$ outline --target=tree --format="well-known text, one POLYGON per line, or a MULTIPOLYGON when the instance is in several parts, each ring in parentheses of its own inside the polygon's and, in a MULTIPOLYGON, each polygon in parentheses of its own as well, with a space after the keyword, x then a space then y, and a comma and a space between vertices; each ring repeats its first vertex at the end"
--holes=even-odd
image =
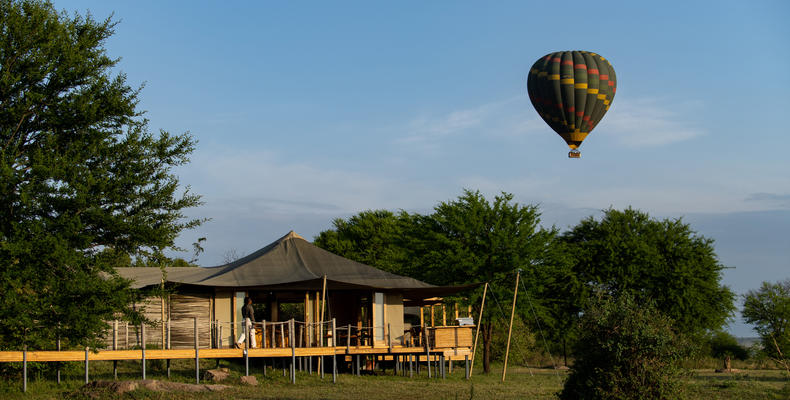
POLYGON ((404 234, 411 222, 411 216, 405 212, 396 213, 385 210, 367 210, 351 217, 347 220, 339 218, 333 220, 333 229, 323 231, 314 239, 314 244, 329 251, 347 258, 391 272, 404 275, 412 275, 411 271, 407 271, 408 261, 408 251, 404 242, 404 234))
POLYGON ((682 371, 680 363, 688 353, 688 345, 684 338, 676 333, 672 319, 657 310, 653 304, 635 300, 631 295, 627 293, 616 298, 595 297, 580 321, 580 337, 574 352, 576 358, 559 397, 565 399, 666 399, 678 397, 678 378, 682 371))
POLYGON ((761 337, 763 349, 769 356, 787 369, 790 365, 790 279, 775 283, 763 282, 759 290, 750 290, 744 297, 744 303, 742 315, 746 322, 755 325, 755 329, 761 337))
POLYGON ((720 283, 723 267, 719 262, 712 246, 713 241, 696 233, 680 219, 656 221, 643 212, 629 208, 622 211, 611 209, 605 211, 602 219, 587 218, 562 236, 571 247, 576 259, 574 270, 579 280, 586 283, 588 293, 601 291, 616 297, 627 293, 642 302, 653 301, 661 312, 673 319, 685 334, 700 334, 720 328, 733 313, 734 293, 720 283))
MULTIPOLYGON (((491 282, 482 326, 483 356, 484 371, 489 372, 495 326, 504 327, 508 322, 494 300, 505 302, 512 296, 516 270, 522 269, 522 283, 517 308, 521 319, 534 325, 536 315, 542 326, 556 338, 563 338, 570 330, 576 311, 572 294, 575 286, 579 286, 570 274, 569 255, 557 241, 557 231, 540 228, 537 205, 523 206, 512 202, 513 196, 505 193, 495 197, 493 204, 476 191, 465 190, 458 200, 440 203, 430 215, 412 214, 402 211, 397 214, 386 210, 365 211, 346 220, 338 219, 333 221, 334 229, 322 232, 315 240, 315 244, 342 256, 392 272, 416 278, 436 285, 455 285, 484 282, 491 282), (529 293, 522 292, 525 286, 529 293)), ((478 316, 483 290, 476 290, 448 300, 472 305, 478 316)))
MULTIPOLYGON (((483 319, 478 322, 481 327, 483 346, 483 365, 485 373, 490 371, 491 347, 495 326, 503 327, 507 325, 497 302, 506 302, 513 294, 516 271, 522 269, 520 295, 516 309, 524 321, 535 321, 536 316, 547 329, 556 330, 559 321, 571 321, 568 298, 576 281, 570 273, 568 254, 556 245, 557 229, 541 229, 538 207, 534 205, 523 206, 512 201, 512 194, 503 193, 490 202, 477 191, 465 190, 457 200, 439 203, 430 216, 414 216, 415 221, 405 236, 410 239, 408 247, 415 255, 411 257, 413 264, 411 268, 422 279, 433 284, 448 285, 489 282, 489 298, 483 319)), ((481 304, 482 290, 466 293, 466 300, 477 308, 481 304)))
POLYGON ((37 0, 0 0, 0 179, 0 302, 0 348, 20 348, 24 343, 34 348, 51 348, 58 335, 66 345, 97 345, 96 337, 118 313, 132 313, 129 306, 134 297, 126 281, 114 274, 114 265, 129 262, 129 257, 161 265, 164 250, 174 246, 174 239, 182 230, 197 226, 202 220, 185 219, 182 210, 199 204, 199 197, 182 188, 172 169, 187 162, 196 142, 187 134, 151 133, 137 108, 139 89, 130 88, 123 74, 112 75, 118 60, 108 57, 103 43, 113 34, 115 22, 56 11, 51 3, 37 0))

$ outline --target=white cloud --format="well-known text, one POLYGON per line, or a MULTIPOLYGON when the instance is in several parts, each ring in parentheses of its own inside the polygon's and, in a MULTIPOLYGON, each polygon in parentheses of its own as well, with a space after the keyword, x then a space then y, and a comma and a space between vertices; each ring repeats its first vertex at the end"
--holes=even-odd
POLYGON ((646 147, 661 146, 690 139, 707 134, 704 130, 696 127, 686 120, 684 113, 687 109, 700 106, 692 102, 664 104, 665 102, 658 99, 646 98, 615 98, 613 105, 594 132, 603 136, 609 136, 621 144, 628 147, 646 147))
POLYGON ((436 115, 420 115, 402 126, 394 126, 393 130, 406 133, 395 139, 395 143, 415 147, 421 150, 435 152, 445 142, 467 134, 484 135, 490 137, 508 138, 519 137, 546 129, 543 122, 531 108, 525 96, 516 96, 503 100, 482 104, 477 106, 436 115))

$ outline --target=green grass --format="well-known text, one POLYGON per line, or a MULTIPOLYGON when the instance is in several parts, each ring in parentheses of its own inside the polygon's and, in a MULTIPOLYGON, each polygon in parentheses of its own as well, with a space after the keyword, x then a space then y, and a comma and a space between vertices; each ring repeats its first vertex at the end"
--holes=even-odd
MULTIPOLYGON (((231 368, 232 378, 225 382, 233 388, 220 392, 208 393, 157 393, 141 390, 126 395, 125 398, 144 399, 217 399, 225 400, 238 398, 255 399, 402 399, 406 400, 423 399, 437 400, 442 399, 553 399, 560 388, 567 372, 547 369, 529 369, 522 367, 509 367, 507 381, 501 383, 501 366, 496 366, 491 374, 485 376, 477 368, 471 382, 465 380, 463 368, 456 368, 447 379, 428 379, 424 367, 421 375, 412 379, 392 375, 392 371, 359 377, 340 373, 337 384, 333 384, 331 373, 322 381, 317 374, 298 373, 296 386, 282 375, 282 369, 268 369, 267 378, 263 377, 260 361, 251 362, 251 373, 259 379, 259 387, 239 386, 238 379, 244 372, 242 364, 222 361, 221 366, 231 368)), ((790 399, 790 384, 784 372, 774 370, 751 370, 736 374, 717 374, 710 370, 695 370, 684 380, 683 395, 690 399, 790 399)), ((72 363, 64 374, 64 382, 58 385, 51 374, 38 376, 34 374, 29 375, 28 393, 21 393, 21 380, 17 377, 0 378, 0 398, 6 399, 115 398, 113 394, 83 391, 84 371, 80 363, 72 363)), ((194 383, 194 365, 192 360, 173 361, 172 381, 194 383)), ((112 362, 95 362, 91 364, 90 379, 112 380, 112 362)), ((119 379, 140 379, 140 362, 119 362, 119 379)), ((166 380, 162 362, 148 364, 147 378, 166 380)), ((200 369, 214 368, 217 363, 212 360, 203 360, 200 369)))

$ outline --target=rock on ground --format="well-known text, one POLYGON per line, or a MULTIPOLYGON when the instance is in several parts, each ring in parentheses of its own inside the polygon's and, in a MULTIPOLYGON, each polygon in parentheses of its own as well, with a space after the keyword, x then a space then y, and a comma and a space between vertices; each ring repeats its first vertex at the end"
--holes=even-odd
POLYGON ((229 370, 226 368, 216 369, 206 370, 204 374, 204 380, 212 382, 220 382, 226 379, 230 376, 229 370))
POLYGON ((160 392, 170 392, 174 391, 193 392, 208 392, 221 391, 230 387, 226 385, 200 384, 191 384, 165 381, 149 380, 134 380, 132 381, 93 381, 83 387, 86 389, 100 389, 119 394, 121 394, 143 388, 153 391, 160 392))
POLYGON ((249 376, 242 376, 240 379, 240 383, 246 385, 255 386, 259 385, 256 377, 251 375, 249 376))

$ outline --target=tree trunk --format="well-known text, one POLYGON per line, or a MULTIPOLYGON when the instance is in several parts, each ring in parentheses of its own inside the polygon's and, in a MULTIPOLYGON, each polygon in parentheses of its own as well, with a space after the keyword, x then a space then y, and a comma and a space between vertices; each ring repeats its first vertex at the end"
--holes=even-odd
POLYGON ((487 323, 482 326, 483 336, 483 372, 486 374, 490 373, 490 363, 491 345, 493 329, 493 325, 491 323, 487 323))

